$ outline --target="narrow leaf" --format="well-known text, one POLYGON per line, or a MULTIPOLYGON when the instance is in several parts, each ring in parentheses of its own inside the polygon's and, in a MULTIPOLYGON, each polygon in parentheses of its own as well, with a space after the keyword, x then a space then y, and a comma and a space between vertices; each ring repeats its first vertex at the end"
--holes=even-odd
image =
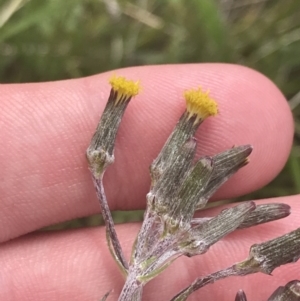
POLYGON ((243 222, 238 228, 241 229, 250 227, 261 224, 280 219, 286 217, 291 214, 290 213, 290 206, 286 204, 279 203, 275 203, 273 204, 269 204, 257 205, 255 210, 251 212, 243 222))
POLYGON ((223 210, 220 214, 213 218, 207 221, 192 229, 192 235, 190 238, 190 244, 188 244, 184 247, 184 251, 187 256, 192 256, 204 253, 209 249, 209 247, 218 241, 226 235, 237 229, 251 211, 255 209, 255 202, 247 202, 234 207, 223 210))

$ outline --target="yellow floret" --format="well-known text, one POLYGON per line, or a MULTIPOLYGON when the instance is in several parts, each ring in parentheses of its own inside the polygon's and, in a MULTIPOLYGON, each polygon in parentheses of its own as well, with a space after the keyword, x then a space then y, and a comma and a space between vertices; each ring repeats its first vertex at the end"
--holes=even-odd
POLYGON ((196 121, 202 120, 210 116, 215 116, 218 112, 217 104, 213 99, 209 97, 209 91, 203 92, 200 86, 197 90, 193 89, 185 91, 184 96, 186 100, 186 107, 190 118, 194 115, 198 116, 197 117, 196 121))
POLYGON ((114 75, 110 78, 109 83, 111 84, 112 88, 116 93, 116 99, 117 103, 121 100, 119 99, 125 100, 132 97, 137 95, 141 89, 139 81, 135 82, 131 80, 128 80, 124 77, 118 77, 114 75))

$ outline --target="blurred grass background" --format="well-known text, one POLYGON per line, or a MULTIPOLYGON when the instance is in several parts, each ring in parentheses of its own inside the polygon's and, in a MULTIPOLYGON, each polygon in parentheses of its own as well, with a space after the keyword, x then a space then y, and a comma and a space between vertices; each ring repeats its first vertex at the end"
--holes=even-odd
MULTIPOLYGON (((225 62, 242 64, 258 70, 274 81, 283 92, 288 100, 295 119, 295 136, 293 149, 285 168, 275 180, 263 189, 240 199, 255 199, 300 193, 300 35, 300 0, 138 0, 134 1, 110 0, 0 0, 0 83, 37 82, 81 77, 116 68, 137 65, 173 63, 206 62, 225 62)), ((115 212, 114 217, 117 223, 142 219, 142 211, 136 212, 115 212)), ((63 227, 89 226, 99 224, 99 215, 65 223, 63 227)))

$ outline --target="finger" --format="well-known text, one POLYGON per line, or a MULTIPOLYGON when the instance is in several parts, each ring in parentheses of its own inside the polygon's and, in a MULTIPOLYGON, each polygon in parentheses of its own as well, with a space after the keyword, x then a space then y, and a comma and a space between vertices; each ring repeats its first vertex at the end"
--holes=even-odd
MULTIPOLYGON (((116 300, 124 282, 107 249, 103 228, 92 228, 74 231, 34 235, 25 237, 3 244, 0 249, 1 282, 0 299, 12 301, 26 300, 37 301, 41 300, 45 301, 76 300, 84 301, 99 300, 107 291, 114 289, 109 300, 116 300)), ((252 244, 264 241, 286 233, 299 227, 300 210, 299 195, 294 197, 268 200, 268 202, 274 201, 287 202, 292 206, 292 215, 286 219, 244 230, 234 233, 215 245, 204 255, 191 258, 181 258, 177 260, 161 275, 146 286, 143 300, 168 300, 180 290, 192 282, 195 278, 230 266, 234 263, 247 258, 249 249, 252 244)), ((223 301, 234 300, 234 296, 238 289, 244 289, 250 300, 266 300, 277 287, 299 277, 299 263, 279 267, 273 273, 273 277, 259 274, 242 277, 229 278, 203 288, 193 295, 189 300, 218 300, 223 301)), ((129 255, 131 246, 140 224, 131 224, 118 227, 118 232, 121 238, 125 251, 129 255)), ((215 208, 206 213, 210 216, 220 212, 220 208, 215 208)))
MULTIPOLYGON (((213 154, 236 145, 250 143, 254 145, 254 151, 251 157, 251 164, 243 169, 217 196, 225 198, 236 196, 258 188, 272 179, 282 167, 290 150, 292 138, 292 118, 285 99, 279 91, 267 78, 256 72, 241 66, 216 64, 158 66, 124 69, 116 72, 131 79, 140 79, 143 85, 143 93, 131 102, 122 122, 116 143, 115 164, 109 168, 105 178, 105 185, 111 209, 135 209, 145 207, 145 196, 149 186, 149 178, 148 167, 158 153, 184 109, 183 92, 187 88, 200 86, 211 91, 211 96, 217 100, 221 113, 215 118, 207 119, 197 134, 199 149, 198 154, 213 154)), ((2 169, 0 227, 0 241, 11 238, 44 226, 80 216, 85 216, 99 211, 92 182, 87 167, 85 152, 105 104, 109 93, 108 79, 112 73, 106 73, 97 76, 81 79, 49 83, 20 85, 5 85, 0 87, 2 102, 0 139, 4 146, 1 150, 0 159, 2 169)))

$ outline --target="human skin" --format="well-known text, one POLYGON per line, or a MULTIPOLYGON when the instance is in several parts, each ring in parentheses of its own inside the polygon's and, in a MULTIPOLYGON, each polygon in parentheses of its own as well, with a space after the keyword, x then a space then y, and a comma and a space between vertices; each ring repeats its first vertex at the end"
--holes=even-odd
MULTIPOLYGON (((207 119, 197 132, 198 148, 197 155, 212 155, 235 145, 253 144, 254 150, 250 157, 250 164, 238 172, 216 195, 213 200, 235 197, 248 193, 263 186, 276 176, 285 163, 290 151, 293 135, 293 119, 285 98, 271 81, 257 72, 241 66, 220 64, 192 64, 186 65, 148 66, 123 69, 81 79, 44 83, 0 85, 1 104, 0 117, 0 140, 2 144, 0 152, 1 179, 0 186, 1 199, 0 220, 0 300, 11 301, 99 301, 106 292, 113 289, 109 300, 116 300, 124 281, 108 251, 103 227, 46 233, 31 233, 44 226, 96 213, 100 211, 86 161, 85 153, 105 105, 110 90, 108 79, 113 74, 125 76, 129 79, 140 80, 143 90, 128 106, 118 133, 115 149, 115 163, 107 169, 104 182, 111 210, 131 210, 145 208, 145 196, 150 185, 149 166, 158 153, 184 109, 183 90, 200 86, 210 90, 210 95, 219 103, 219 116, 207 119)), ((247 257, 250 245, 273 238, 299 227, 300 207, 297 195, 258 201, 257 203, 284 202, 292 207, 292 213, 288 218, 234 233, 212 247, 205 255, 191 258, 181 258, 145 288, 143 300, 170 300, 173 295, 196 278, 230 265, 247 257)), ((265 300, 277 287, 297 278, 300 265, 296 263, 279 268, 273 272, 274 276, 258 275, 227 279, 208 286, 191 296, 189 300, 234 300, 237 289, 244 288, 249 300, 265 300)), ((136 223, 116 226, 125 254, 130 255, 130 249, 140 225, 136 223)), ((222 209, 216 208, 201 212, 199 216, 213 216, 222 209)))

